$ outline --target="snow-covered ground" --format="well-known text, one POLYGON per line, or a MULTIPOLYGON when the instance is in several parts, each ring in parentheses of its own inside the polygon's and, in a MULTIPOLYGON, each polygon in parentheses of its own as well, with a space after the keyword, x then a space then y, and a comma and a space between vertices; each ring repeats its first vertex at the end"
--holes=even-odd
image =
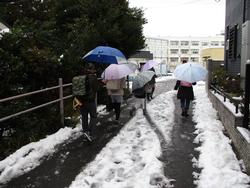
MULTIPOLYGON (((163 163, 157 159, 161 154, 160 141, 154 131, 143 115, 140 108, 134 117, 121 129, 120 133, 107 144, 96 157, 93 161, 86 166, 82 167, 82 172, 73 181, 70 187, 79 188, 89 187, 102 188, 108 188, 112 187, 119 188, 154 188, 163 186, 167 187, 171 187, 171 180, 164 177, 163 170, 163 163)), ((193 172, 198 188, 212 188, 216 187, 225 188, 245 188, 249 187, 250 177, 245 174, 241 171, 241 161, 238 161, 230 145, 230 141, 223 133, 223 127, 221 123, 217 118, 216 113, 206 95, 204 83, 198 83, 194 88, 195 97, 194 106, 193 119, 196 123, 196 138, 193 142, 200 143, 200 147, 196 149, 201 153, 197 159, 193 158, 193 165, 202 168, 201 173, 193 172)), ((0 162, 0 183, 6 182, 13 178, 29 171, 39 165, 45 155, 52 155, 56 150, 58 144, 62 143, 76 135, 81 135, 79 126, 73 129, 71 128, 65 128, 60 130, 56 133, 36 143, 32 143, 21 148, 10 156, 0 162)), ((147 105, 147 109, 152 119, 157 127, 162 133, 166 142, 171 142, 171 131, 174 125, 174 105, 173 98, 176 94, 176 91, 170 91, 157 96, 147 105)), ((165 79, 161 78, 157 81, 165 79)))
POLYGON ((194 165, 195 165, 202 169, 200 173, 196 182, 199 188, 212 188, 216 187, 231 188, 229 187, 237 188, 250 187, 246 184, 250 181, 250 177, 245 174, 241 172, 241 168, 240 164, 243 162, 237 160, 235 153, 234 153, 230 144, 230 139, 223 134, 224 128, 222 124, 218 119, 217 115, 217 111, 213 108, 211 103, 208 98, 204 88, 204 86, 198 84, 194 89, 194 91, 196 100, 195 100, 193 116, 193 121, 197 123, 196 126, 196 132, 197 136, 194 142, 201 143, 201 147, 196 148, 200 153, 198 160, 193 159, 194 165))

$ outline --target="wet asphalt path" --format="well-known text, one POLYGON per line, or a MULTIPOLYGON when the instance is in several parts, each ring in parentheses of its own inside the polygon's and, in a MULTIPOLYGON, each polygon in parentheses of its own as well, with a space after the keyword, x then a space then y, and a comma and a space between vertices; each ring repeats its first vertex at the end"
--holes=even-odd
MULTIPOLYGON (((195 151, 194 148, 198 147, 193 141, 195 137, 194 131, 195 131, 194 123, 192 120, 192 104, 191 102, 189 113, 189 117, 185 117, 181 116, 180 102, 174 95, 175 111, 175 116, 173 130, 171 135, 172 139, 171 143, 167 142, 161 132, 157 127, 157 126, 151 118, 149 114, 146 113, 145 117, 154 129, 161 143, 162 156, 158 159, 164 163, 164 172, 166 177, 173 180, 172 183, 175 188, 192 188, 197 187, 193 183, 194 180, 192 172, 199 172, 199 169, 194 168, 191 161, 193 157, 197 158, 199 153, 195 151)), ((158 87, 159 93, 163 92, 165 91, 160 90, 164 88, 169 88, 170 85, 173 90, 175 82, 170 84, 165 82, 166 83, 162 83, 162 87, 158 87)))
POLYGON ((194 150, 194 148, 198 147, 193 141, 195 137, 194 130, 195 132, 194 123, 192 120, 192 104, 189 112, 189 117, 185 117, 181 116, 180 102, 176 98, 174 99, 175 105, 175 124, 173 128, 171 145, 169 145, 163 150, 163 154, 162 158, 164 159, 165 164, 164 168, 165 174, 168 178, 174 179, 173 184, 175 188, 192 188, 197 187, 192 183, 194 182, 193 173, 194 171, 198 173, 199 169, 195 169, 192 164, 193 157, 198 158, 199 153, 194 150))
MULTIPOLYGON (((128 122, 131 118, 130 114, 131 108, 137 101, 132 98, 128 100, 128 105, 123 106, 120 120, 121 124, 116 124, 108 119, 113 116, 113 113, 97 117, 102 124, 95 129, 96 140, 91 144, 82 140, 84 140, 83 136, 69 141, 68 142, 58 146, 57 150, 58 151, 51 156, 47 157, 41 165, 29 172, 12 180, 6 184, 1 186, 0 187, 17 188, 29 188, 33 187, 38 188, 61 188, 68 187, 75 178, 81 171, 84 166, 88 163, 91 162, 100 151, 114 136, 116 136, 124 124, 128 122)), ((193 129, 187 127, 193 123, 189 120, 184 120, 178 116, 179 113, 177 108, 176 115, 176 128, 173 132, 173 146, 167 149, 162 142, 163 154, 161 159, 165 164, 165 175, 168 177, 176 180, 175 187, 183 187, 187 188, 192 187, 192 172, 191 159, 193 147, 182 144, 192 143, 192 133, 193 129), (183 121, 188 122, 186 126, 184 125, 183 121), (183 149, 189 151, 185 152, 182 152, 183 149)), ((158 82, 155 91, 155 96, 159 94, 173 89, 175 82, 170 80, 163 82, 158 82)), ((158 134, 160 141, 162 136, 158 134)), ((149 122, 150 118, 146 116, 149 122)))

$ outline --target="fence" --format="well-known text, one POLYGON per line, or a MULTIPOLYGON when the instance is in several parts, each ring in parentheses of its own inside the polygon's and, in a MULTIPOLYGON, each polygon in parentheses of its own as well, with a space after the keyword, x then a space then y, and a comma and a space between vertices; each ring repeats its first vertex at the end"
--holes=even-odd
POLYGON ((213 89, 215 93, 216 92, 219 93, 224 97, 224 101, 226 101, 226 97, 227 98, 234 104, 236 108, 235 112, 238 113, 239 107, 243 108, 242 109, 242 113, 244 114, 242 125, 244 128, 250 128, 249 126, 250 112, 249 114, 250 108, 249 110, 250 96, 250 86, 249 88, 250 82, 250 63, 246 63, 246 72, 244 94, 244 98, 242 101, 236 100, 231 97, 224 92, 222 91, 214 85, 211 84, 212 78, 212 72, 222 66, 223 64, 222 62, 218 61, 209 60, 207 63, 207 68, 209 72, 208 75, 208 84, 209 88, 213 89))
POLYGON ((13 114, 0 118, 0 122, 7 120, 25 113, 27 113, 43 107, 59 102, 60 106, 60 120, 63 127, 64 125, 64 100, 72 97, 72 95, 69 95, 64 97, 63 94, 63 88, 66 87, 73 85, 71 84, 73 83, 64 84, 63 86, 63 82, 62 78, 59 78, 59 85, 52 87, 27 93, 11 97, 2 99, 0 99, 0 103, 17 99, 32 95, 39 93, 46 92, 51 90, 58 89, 59 94, 59 98, 55 100, 42 104, 38 106, 33 107, 19 112, 14 114, 13 114))
POLYGON ((221 95, 221 97, 222 95, 225 103, 227 98, 231 103, 233 103, 235 107, 235 113, 237 114, 239 111, 239 107, 242 106, 243 106, 243 104, 241 100, 237 100, 228 95, 224 92, 220 90, 220 89, 213 85, 210 85, 210 89, 211 89, 215 92, 213 93, 217 93, 221 95))

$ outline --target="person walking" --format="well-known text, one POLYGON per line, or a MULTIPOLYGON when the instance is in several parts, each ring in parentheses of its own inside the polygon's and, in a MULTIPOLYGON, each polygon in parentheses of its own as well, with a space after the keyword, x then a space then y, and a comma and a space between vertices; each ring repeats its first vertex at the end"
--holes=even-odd
POLYGON ((106 88, 109 96, 110 96, 112 104, 112 106, 115 112, 115 120, 118 124, 119 121, 121 109, 121 104, 123 101, 124 89, 126 86, 126 82, 125 78, 121 78, 121 79, 110 80, 106 80, 104 81, 106 84, 106 88))
POLYGON ((157 76, 155 72, 155 69, 153 67, 149 69, 149 71, 153 71, 155 74, 154 75, 148 84, 149 86, 150 84, 150 89, 149 87, 148 92, 146 92, 148 102, 149 101, 153 99, 153 94, 155 89, 155 85, 157 76))
MULTIPOLYGON (((195 99, 194 98, 193 87, 191 86, 196 84, 197 83, 190 83, 185 81, 177 80, 176 84, 174 88, 174 90, 178 90, 177 95, 177 99, 180 99, 180 102, 182 111, 181 115, 187 117, 189 116, 188 112, 191 100, 195 99)), ((185 61, 184 59, 182 63, 187 63, 186 59, 185 61)))
POLYGON ((93 127, 96 126, 97 120, 97 110, 96 97, 99 86, 98 80, 97 79, 95 65, 91 63, 89 63, 86 68, 86 76, 87 74, 86 81, 86 85, 87 95, 83 96, 77 99, 79 100, 81 104, 80 106, 80 110, 82 118, 82 128, 84 136, 90 141, 92 141, 93 133, 93 127), (88 115, 90 115, 90 121, 88 121, 88 115))

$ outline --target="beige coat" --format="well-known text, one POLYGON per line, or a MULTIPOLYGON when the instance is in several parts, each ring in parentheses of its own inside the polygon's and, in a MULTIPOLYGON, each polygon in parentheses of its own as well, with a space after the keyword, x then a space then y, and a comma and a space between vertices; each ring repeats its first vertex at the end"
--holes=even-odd
POLYGON ((124 95, 124 90, 122 90, 126 87, 126 83, 125 78, 121 78, 123 79, 111 80, 107 80, 106 84, 107 92, 108 90, 108 95, 124 95))

